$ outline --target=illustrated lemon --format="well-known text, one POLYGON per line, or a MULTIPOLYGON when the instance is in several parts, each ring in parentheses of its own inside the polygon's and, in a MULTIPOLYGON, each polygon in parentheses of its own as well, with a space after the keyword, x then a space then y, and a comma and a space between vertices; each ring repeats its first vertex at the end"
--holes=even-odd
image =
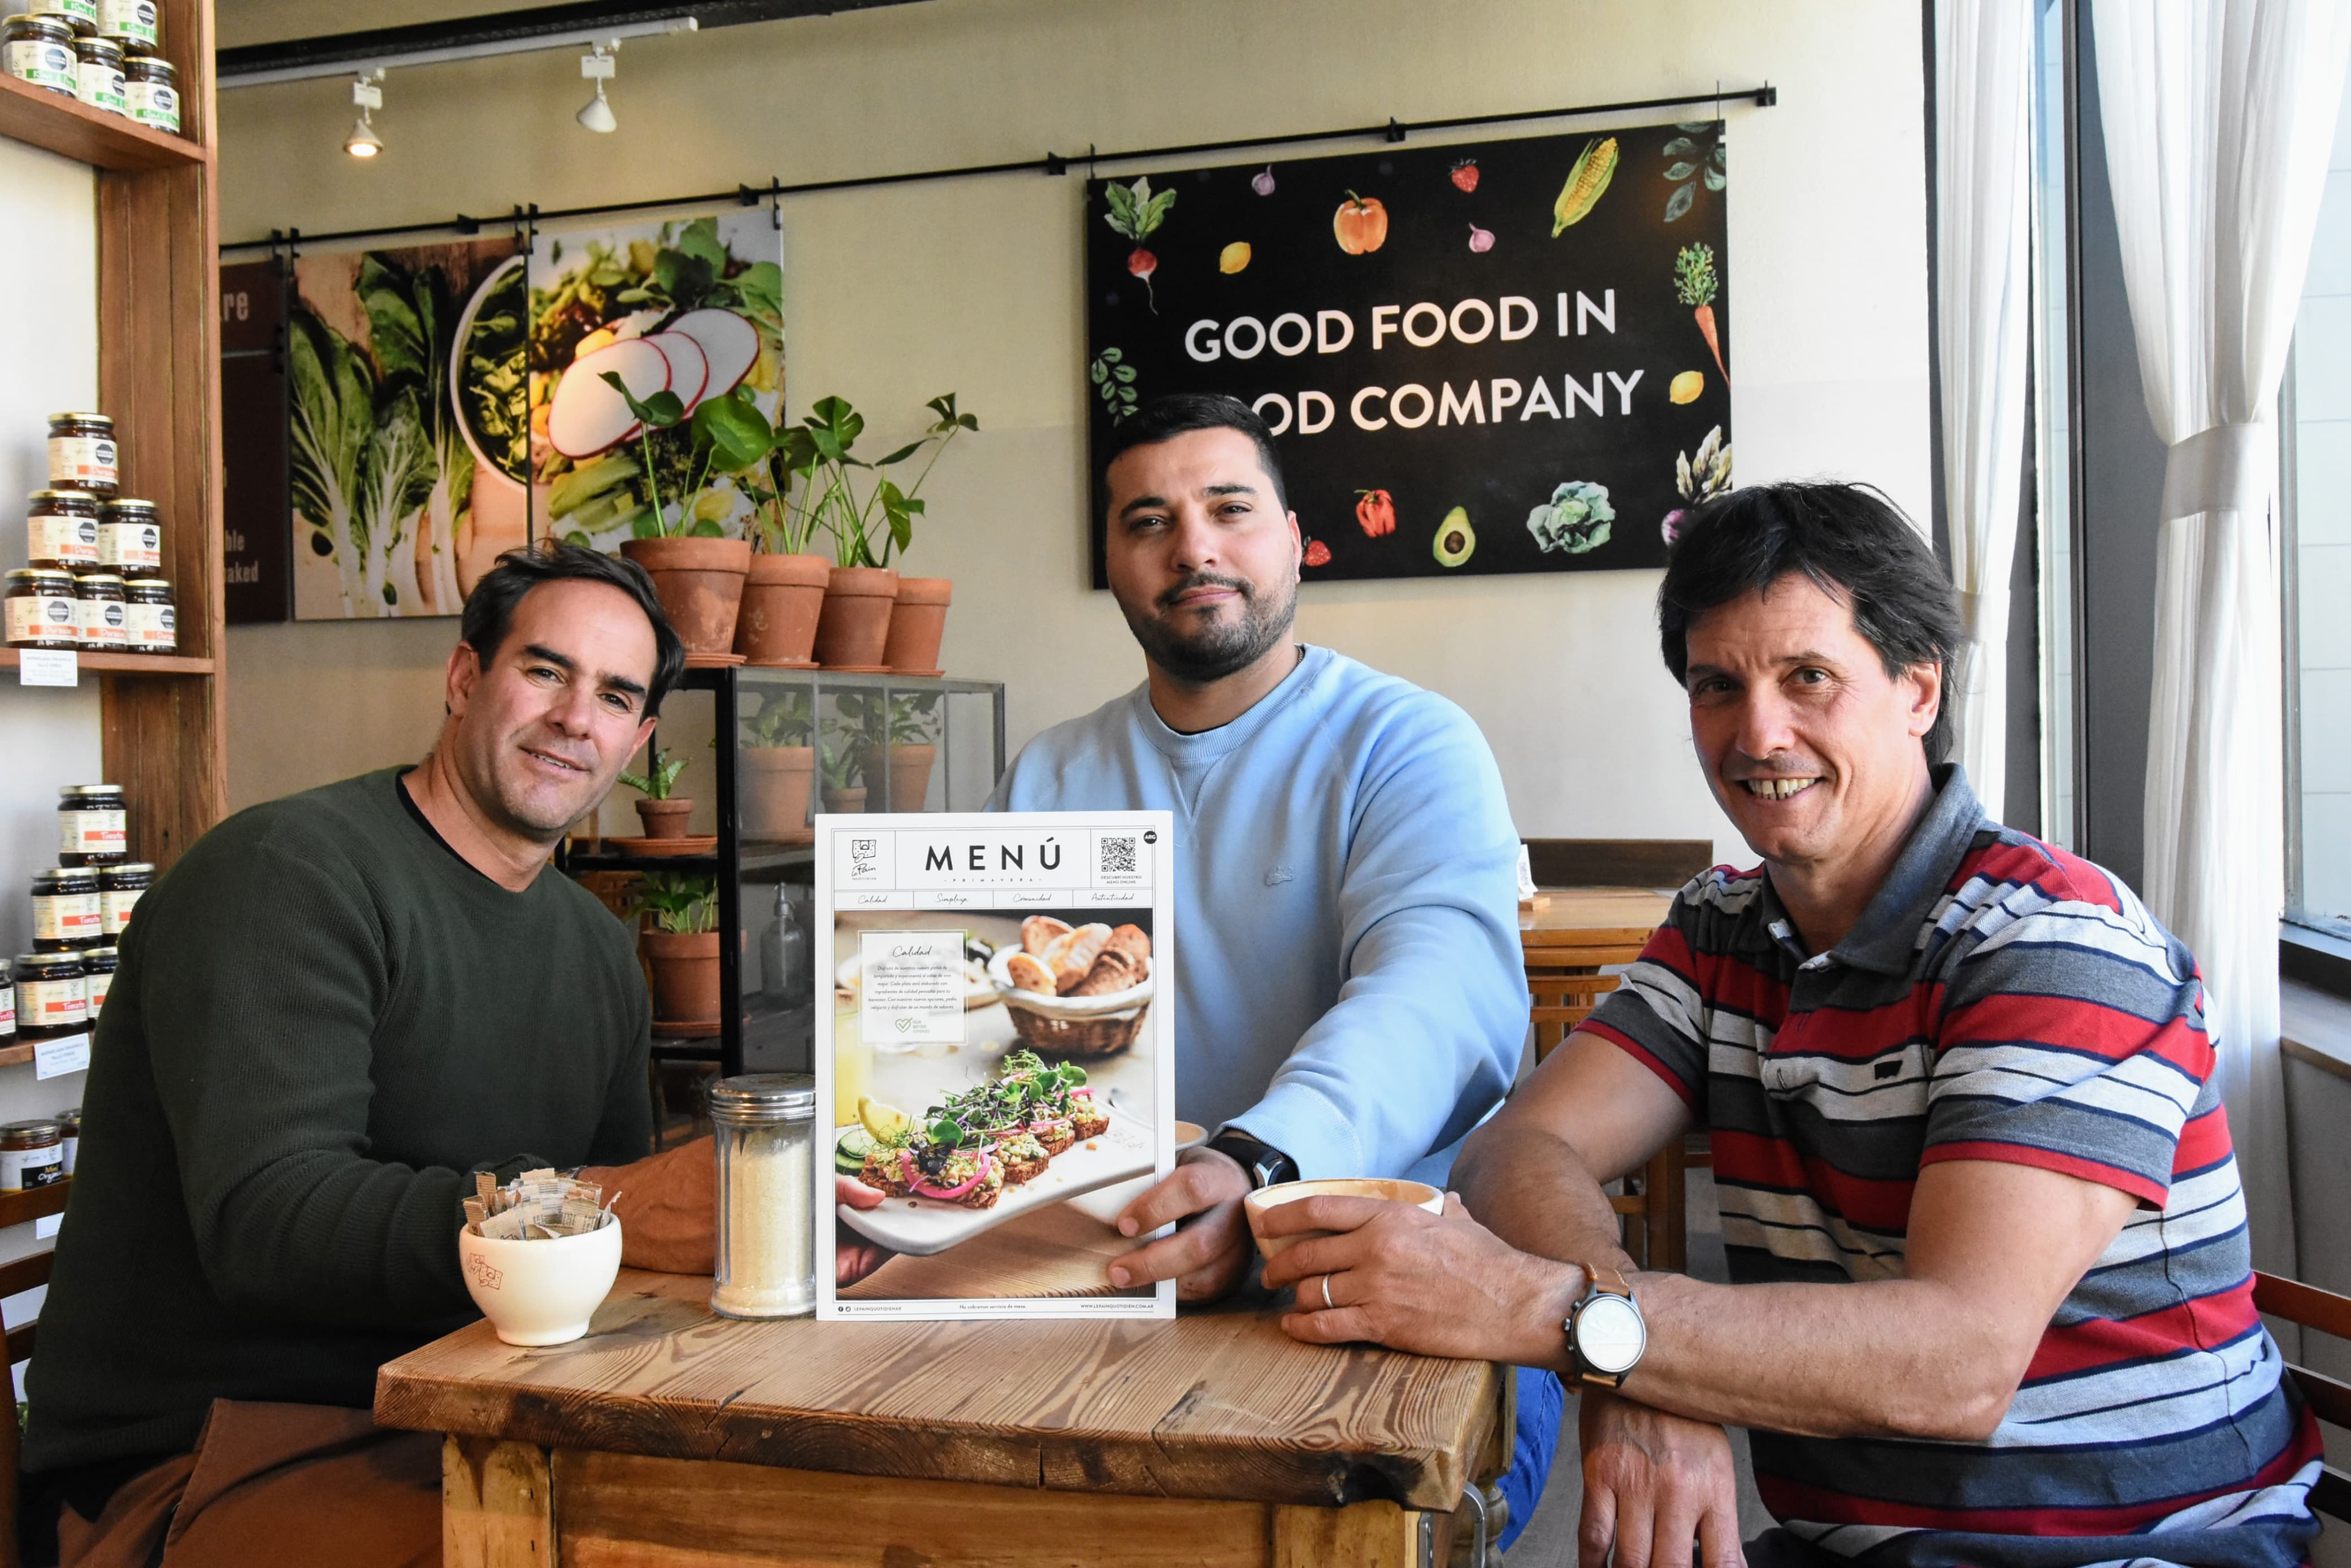
POLYGON ((1672 380, 1669 389, 1669 401, 1675 404, 1686 404, 1693 402, 1700 396, 1704 389, 1705 381, 1701 371, 1692 370, 1678 373, 1672 380))
POLYGON ((1220 273, 1228 275, 1238 274, 1249 266, 1252 254, 1251 247, 1248 242, 1235 242, 1224 247, 1220 253, 1218 264, 1220 273))
POLYGON ((878 1140, 895 1141, 902 1138, 912 1127, 911 1119, 902 1111, 867 1096, 861 1096, 858 1102, 859 1119, 866 1131, 878 1140))

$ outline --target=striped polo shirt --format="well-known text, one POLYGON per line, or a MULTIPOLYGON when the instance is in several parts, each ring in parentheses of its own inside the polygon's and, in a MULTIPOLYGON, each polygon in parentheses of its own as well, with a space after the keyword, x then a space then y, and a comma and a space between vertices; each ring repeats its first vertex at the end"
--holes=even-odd
POLYGON ((1788 1531, 1838 1557, 1910 1568, 1973 1564, 2051 1568, 2154 1560, 2224 1568, 2284 1568, 2304 1561, 2320 1438, 2253 1307, 2245 1213, 2193 958, 2130 892, 2097 867, 1985 818, 1960 770, 1938 768, 1935 798, 1853 932, 1825 954, 1810 955, 1762 872, 1716 868, 1687 885, 1638 961, 1583 1027, 1612 1040, 1674 1087, 1709 1132, 1729 1271, 1734 1283, 1866 1281, 1900 1276, 1913 1184, 1922 1165, 1953 1159, 2020 1162, 2122 1189, 2137 1210, 2053 1317, 2002 1423, 1985 1443, 1801 1437, 1756 1430, 1750 1446, 1761 1499, 1788 1531))

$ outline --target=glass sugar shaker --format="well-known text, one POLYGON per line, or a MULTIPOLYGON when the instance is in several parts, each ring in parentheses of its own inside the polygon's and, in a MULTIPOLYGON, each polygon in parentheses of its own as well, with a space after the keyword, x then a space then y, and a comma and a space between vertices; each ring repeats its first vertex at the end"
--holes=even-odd
POLYGON ((816 1307, 812 1215, 816 1082, 809 1073, 761 1073, 720 1080, 708 1093, 716 1163, 717 1238, 712 1311, 725 1317, 753 1319, 810 1315, 816 1307))

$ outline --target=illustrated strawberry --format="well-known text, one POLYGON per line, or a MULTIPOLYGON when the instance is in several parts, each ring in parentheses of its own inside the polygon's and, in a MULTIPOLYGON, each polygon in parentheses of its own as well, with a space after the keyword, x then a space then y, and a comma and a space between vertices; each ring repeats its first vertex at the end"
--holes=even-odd
POLYGON ((1317 568, 1329 564, 1332 559, 1332 552, 1322 541, 1310 538, 1304 545, 1303 564, 1309 568, 1317 568))
POLYGON ((1474 193, 1479 181, 1479 171, 1475 159, 1466 159, 1455 164, 1451 169, 1449 177, 1454 184, 1464 193, 1474 193))
POLYGON ((1367 537, 1377 538, 1394 533, 1396 526, 1395 511, 1390 493, 1383 489, 1357 490, 1360 498, 1354 510, 1360 526, 1367 537))

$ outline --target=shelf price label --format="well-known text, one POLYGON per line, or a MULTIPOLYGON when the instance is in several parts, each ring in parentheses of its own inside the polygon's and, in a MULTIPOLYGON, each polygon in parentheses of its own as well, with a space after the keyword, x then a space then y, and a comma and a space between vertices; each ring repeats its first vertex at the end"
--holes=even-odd
POLYGON ((35 1048, 36 1080, 44 1080, 89 1069, 91 1057, 91 1033, 85 1032, 37 1042, 35 1048))
POLYGON ((19 651, 20 686, 75 687, 78 679, 78 652, 70 650, 49 650, 26 648, 19 651))

